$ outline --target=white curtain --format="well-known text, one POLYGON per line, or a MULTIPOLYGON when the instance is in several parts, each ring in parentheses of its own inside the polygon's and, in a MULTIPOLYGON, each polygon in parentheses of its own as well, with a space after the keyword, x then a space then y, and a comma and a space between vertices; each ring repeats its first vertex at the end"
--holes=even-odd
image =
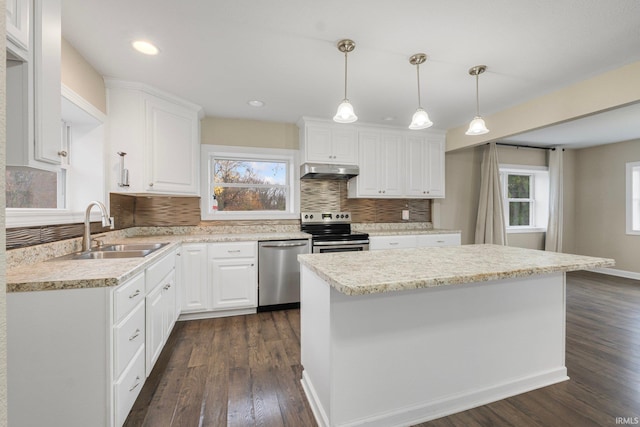
POLYGON ((549 151, 549 216, 545 241, 545 251, 562 252, 563 216, 563 150, 560 148, 549 151))
POLYGON ((499 165, 496 144, 491 142, 485 149, 481 169, 481 185, 475 236, 475 244, 487 243, 492 244, 507 245, 507 239, 499 171, 499 165))

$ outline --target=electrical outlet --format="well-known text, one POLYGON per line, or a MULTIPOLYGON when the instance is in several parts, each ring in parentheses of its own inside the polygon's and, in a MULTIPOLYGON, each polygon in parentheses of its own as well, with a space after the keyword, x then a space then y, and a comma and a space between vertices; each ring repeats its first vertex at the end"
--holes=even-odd
POLYGON ((409 210, 402 210, 402 220, 409 220, 409 210))

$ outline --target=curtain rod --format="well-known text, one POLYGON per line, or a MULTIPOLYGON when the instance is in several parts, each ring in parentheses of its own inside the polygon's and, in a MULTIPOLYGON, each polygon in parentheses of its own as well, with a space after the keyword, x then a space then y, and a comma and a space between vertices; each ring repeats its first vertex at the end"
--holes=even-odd
MULTIPOLYGON (((541 147, 526 145, 522 145, 507 143, 496 142, 496 145, 505 146, 507 146, 519 148, 523 148, 538 149, 555 151, 557 149, 554 147, 541 147)), ((564 151, 564 148, 561 150, 564 151)))

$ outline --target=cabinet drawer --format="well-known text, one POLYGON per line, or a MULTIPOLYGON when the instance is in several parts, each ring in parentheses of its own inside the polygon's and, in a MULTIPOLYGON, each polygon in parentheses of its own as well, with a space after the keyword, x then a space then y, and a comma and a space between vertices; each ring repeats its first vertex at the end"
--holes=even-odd
POLYGON ((115 384, 115 407, 116 425, 121 426, 124 422, 138 395, 139 394, 145 380, 145 366, 144 347, 141 347, 135 355, 133 359, 121 377, 115 384))
POLYGON ((450 234, 439 234, 421 235, 417 236, 418 238, 418 247, 424 247, 447 246, 456 246, 461 244, 461 235, 457 233, 450 234))
POLYGON ((257 256, 257 242, 233 242, 229 243, 210 244, 209 249, 209 258, 251 258, 257 256))
POLYGON ((392 249, 409 248, 414 248, 417 244, 415 235, 405 235, 403 236, 376 236, 370 237, 370 250, 392 249))
POLYGON ((145 343, 145 305, 143 300, 137 307, 114 328, 115 357, 114 358, 114 378, 118 378, 122 373, 140 347, 145 343))
POLYGON ((175 268, 175 250, 168 255, 161 259, 151 266, 146 269, 146 289, 147 293, 149 292, 156 286, 168 275, 171 270, 175 268))
POLYGON ((124 284, 117 287, 114 292, 115 305, 115 324, 123 318, 141 301, 144 301, 145 295, 145 275, 144 272, 139 274, 124 284))

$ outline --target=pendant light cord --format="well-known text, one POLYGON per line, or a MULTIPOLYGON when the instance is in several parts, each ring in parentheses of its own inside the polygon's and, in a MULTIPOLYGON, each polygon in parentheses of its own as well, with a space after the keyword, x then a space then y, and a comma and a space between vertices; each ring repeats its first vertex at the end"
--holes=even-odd
POLYGON ((347 97, 347 67, 348 57, 348 53, 345 49, 345 89, 344 98, 345 100, 349 99, 347 97))
POLYGON ((418 97, 418 104, 419 108, 423 108, 421 106, 420 87, 420 81, 419 68, 419 64, 417 63, 416 62, 417 79, 418 97))
POLYGON ((476 73, 476 115, 478 117, 480 116, 479 111, 479 85, 478 80, 479 82, 479 73, 476 73))

